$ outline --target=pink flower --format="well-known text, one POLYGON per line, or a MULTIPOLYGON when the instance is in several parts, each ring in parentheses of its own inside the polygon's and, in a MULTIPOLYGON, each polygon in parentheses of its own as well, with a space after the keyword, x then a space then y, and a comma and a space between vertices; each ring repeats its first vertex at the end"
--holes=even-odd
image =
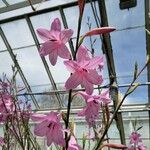
POLYGON ((143 144, 138 145, 138 150, 146 150, 147 147, 142 143, 143 144))
POLYGON ((2 93, 0 95, 0 113, 7 113, 12 112, 14 108, 12 96, 8 94, 2 93))
POLYGON ((52 23, 50 31, 46 29, 41 28, 37 29, 37 32, 41 39, 45 41, 44 42, 40 50, 40 55, 43 56, 49 55, 49 59, 52 65, 55 65, 57 61, 57 58, 58 56, 65 59, 69 59, 70 57, 70 53, 66 45, 65 45, 69 40, 71 37, 73 33, 74 32, 70 29, 65 29, 61 31, 61 24, 59 19, 57 17, 52 23))
POLYGON ((130 143, 133 144, 139 144, 137 143, 142 142, 141 137, 140 139, 141 135, 135 131, 133 132, 132 132, 129 138, 130 139, 130 143))
POLYGON ((104 92, 100 95, 89 95, 84 92, 79 92, 79 93, 84 99, 86 101, 87 105, 82 111, 77 114, 80 116, 85 116, 86 120, 88 123, 90 127, 94 125, 95 124, 95 120, 98 118, 100 107, 101 109, 101 105, 99 104, 103 104, 105 105, 111 102, 110 98, 109 97, 109 90, 108 90, 104 92))
POLYGON ((55 144, 59 145, 63 147, 65 146, 65 141, 63 135, 63 131, 62 124, 60 122, 60 114, 56 112, 50 112, 50 113, 46 115, 35 114, 32 115, 31 118, 33 121, 40 121, 40 123, 35 126, 34 130, 34 134, 38 136, 42 136, 40 137, 46 136, 47 138, 47 145, 50 146, 54 141, 54 145, 55 144))
POLYGON ((98 57, 90 58, 88 54, 88 52, 86 48, 82 46, 80 46, 77 52, 76 59, 76 61, 71 60, 65 61, 64 62, 67 68, 72 74, 68 79, 65 84, 65 86, 67 90, 75 88, 80 84, 85 87, 85 91, 89 94, 92 94, 93 90, 93 84, 97 85, 101 84, 103 80, 101 75, 98 74, 96 70, 98 67, 102 68, 104 64, 103 59, 103 57, 98 57))
POLYGON ((67 150, 82 150, 82 149, 77 143, 74 136, 71 136, 69 141, 68 148, 67 150))
POLYGON ((95 124, 95 120, 97 119, 99 114, 100 104, 98 103, 96 98, 98 97, 94 97, 83 93, 80 93, 86 101, 87 105, 83 110, 78 113, 78 116, 85 116, 85 118, 89 126, 90 127, 91 127, 95 124))

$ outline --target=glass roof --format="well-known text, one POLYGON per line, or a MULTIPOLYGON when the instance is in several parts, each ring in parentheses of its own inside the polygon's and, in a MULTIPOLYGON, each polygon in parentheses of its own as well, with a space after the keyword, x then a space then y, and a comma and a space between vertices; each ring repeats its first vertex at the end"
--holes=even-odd
MULTIPOLYGON (((36 1, 37 4, 33 6, 37 9, 34 13, 30 6, 22 7, 18 5, 18 9, 13 10, 1 13, 0 16, 0 26, 8 42, 9 43, 5 43, 1 33, 0 40, 0 75, 4 72, 10 77, 11 75, 11 66, 14 62, 10 56, 10 52, 7 44, 9 44, 13 53, 17 56, 17 60, 20 67, 27 82, 31 88, 30 92, 34 93, 35 98, 40 104, 43 109, 45 104, 41 105, 41 100, 43 96, 45 96, 45 99, 50 99, 48 95, 36 95, 36 93, 49 92, 56 90, 64 91, 64 84, 69 75, 64 66, 62 60, 58 60, 56 67, 52 67, 47 56, 43 61, 38 52, 39 46, 43 41, 37 36, 36 29, 41 28, 45 28, 49 29, 52 21, 56 17, 60 19, 62 24, 62 28, 65 28, 64 21, 65 17, 68 28, 75 30, 72 39, 74 46, 75 44, 78 14, 79 14, 76 0, 59 0, 57 2, 53 0, 40 3, 40 1, 36 1)), ((113 53, 116 74, 117 76, 117 80, 121 94, 122 96, 127 87, 121 87, 125 84, 129 84, 133 77, 133 70, 135 62, 137 62, 140 69, 143 66, 146 60, 146 46, 145 23, 145 5, 144 0, 137 0, 137 6, 130 9, 120 10, 119 5, 119 0, 114 1, 112 0, 106 0, 106 5, 108 21, 110 26, 116 27, 116 31, 111 34, 111 41, 113 53)), ((100 18, 99 8, 99 3, 97 0, 92 3, 87 3, 85 9, 81 31, 81 35, 89 30, 89 23, 93 29, 94 28, 101 23, 101 18, 97 23, 95 18, 100 18), (96 12, 96 17, 94 13, 93 7, 96 12)), ((148 103, 148 90, 146 85, 138 87, 134 94, 130 95, 125 102, 125 104, 138 103, 148 103)), ((100 36, 96 36, 91 38, 95 43, 92 48, 93 48, 96 56, 102 54, 102 42, 100 36)), ((0 2, 0 7, 5 7, 7 2, 12 8, 12 6, 26 1, 23 0, 6 0, 0 2)), ((64 100, 65 94, 57 96, 53 93, 57 101, 54 105, 59 108, 59 100, 65 108, 66 105, 64 100)), ((109 84, 109 78, 107 65, 106 64, 103 70, 104 80, 103 86, 109 84)), ((145 69, 138 81, 142 83, 147 83, 147 72, 145 69)), ((84 42, 90 50, 91 48, 91 39, 87 38, 84 42)), ((21 83, 22 78, 18 74, 18 79, 21 83)), ((52 101, 51 105, 53 105, 52 101)))

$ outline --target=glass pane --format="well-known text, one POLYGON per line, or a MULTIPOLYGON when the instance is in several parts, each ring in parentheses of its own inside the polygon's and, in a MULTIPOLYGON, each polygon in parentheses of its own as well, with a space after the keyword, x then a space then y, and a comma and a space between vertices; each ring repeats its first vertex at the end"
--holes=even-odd
MULTIPOLYGON (((14 66, 14 64, 8 52, 7 51, 5 52, 1 52, 0 55, 0 65, 1 67, 0 72, 0 76, 1 78, 3 73, 6 74, 7 78, 10 80, 11 79, 13 74, 12 70, 12 66, 14 66)), ((19 73, 18 73, 16 77, 16 82, 19 87, 24 87, 24 85, 20 76, 19 73)))
MULTIPOLYGON (((141 86, 137 87, 137 88, 134 92, 127 96, 124 102, 124 104, 135 104, 139 103, 140 104, 149 102, 148 101, 148 94, 147 90, 148 92, 147 86, 141 86)), ((125 93, 127 89, 127 87, 125 88, 119 88, 121 98, 123 96, 124 96, 125 93)))
POLYGON ((10 44, 11 47, 14 48, 25 47, 23 46, 33 45, 34 43, 34 41, 31 34, 27 24, 25 20, 16 20, 18 21, 14 21, 7 23, 1 25, 1 26, 7 39, 10 44))
POLYGON ((3 41, 1 35, 0 37, 0 51, 6 50, 7 49, 3 41))
MULTIPOLYGON (((79 9, 77 5, 76 7, 72 7, 64 9, 65 14, 68 25, 69 28, 74 30, 74 34, 73 36, 75 37, 77 33, 78 19, 79 13, 79 9), (77 15, 74 15, 75 14, 77 15)), ((88 19, 89 19, 89 23, 91 23, 91 27, 93 28, 96 27, 96 23, 94 17, 92 9, 90 4, 86 4, 84 12, 83 20, 82 21, 81 34, 83 34, 88 31, 89 31, 89 28, 87 24, 88 23, 88 19)))
MULTIPOLYGON (((134 69, 135 63, 136 61, 138 64, 138 68, 140 69, 145 65, 146 59, 146 44, 145 33, 145 29, 143 28, 136 28, 138 29, 125 30, 123 31, 113 32, 111 35, 113 51, 115 64, 117 76, 119 76, 118 84, 127 83, 131 80, 127 78, 124 77, 133 76, 134 69)), ((147 79, 146 76, 143 76, 146 74, 146 70, 145 70, 140 78, 140 79, 143 83, 145 81, 146 83, 147 79)))
POLYGON ((7 1, 10 5, 12 4, 21 3, 19 2, 24 2, 26 0, 7 0, 7 1))
POLYGON ((28 48, 20 49, 13 52, 16 54, 17 54, 17 59, 20 66, 26 78, 30 85, 38 85, 45 84, 49 83, 49 80, 46 72, 44 68, 44 66, 41 60, 37 49, 35 48, 37 47, 32 47, 28 48))
POLYGON ((5 7, 6 6, 3 1, 0 1, 0 8, 5 7))
MULTIPOLYGON (((37 29, 40 28, 44 28, 48 30, 50 30, 50 27, 52 22, 55 18, 59 18, 61 22, 62 27, 61 25, 62 29, 63 27, 62 21, 60 15, 60 13, 58 11, 54 11, 52 12, 43 14, 34 16, 30 18, 32 23, 35 30, 35 33, 37 29)), ((40 42, 41 44, 43 41, 42 39, 41 41, 41 37, 40 39, 38 35, 37 34, 38 39, 40 42)))
POLYGON ((117 29, 121 29, 137 26, 144 26, 145 22, 145 11, 144 0, 137 0, 137 6, 129 9, 120 10, 119 5, 119 0, 106 0, 107 16, 108 16, 109 26, 113 26, 117 28, 117 29))

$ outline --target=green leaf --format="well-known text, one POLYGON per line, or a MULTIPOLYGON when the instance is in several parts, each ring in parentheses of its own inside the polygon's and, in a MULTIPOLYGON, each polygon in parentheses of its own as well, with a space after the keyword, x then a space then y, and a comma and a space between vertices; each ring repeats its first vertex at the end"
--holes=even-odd
POLYGON ((82 142, 82 144, 83 150, 85 149, 86 141, 86 137, 83 133, 82 142))
POLYGON ((140 84, 141 83, 134 83, 134 85, 128 90, 127 95, 131 94, 140 84))
POLYGON ((81 36, 79 40, 78 48, 79 46, 80 48, 81 43, 82 44, 85 37, 86 36, 81 36))
POLYGON ((143 126, 140 126, 140 127, 136 129, 136 131, 140 130, 143 126))
POLYGON ((136 61, 134 69, 134 79, 136 79, 138 74, 138 65, 136 61))

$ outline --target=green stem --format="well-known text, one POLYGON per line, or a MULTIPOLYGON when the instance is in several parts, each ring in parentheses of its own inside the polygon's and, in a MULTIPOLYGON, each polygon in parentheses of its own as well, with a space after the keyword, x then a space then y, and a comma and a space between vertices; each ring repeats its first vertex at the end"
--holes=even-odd
POLYGON ((123 103, 125 99, 128 95, 128 91, 131 89, 134 84, 134 83, 143 71, 147 66, 149 62, 149 59, 145 65, 137 75, 137 77, 133 79, 133 80, 125 93, 124 97, 122 99, 118 105, 117 106, 115 111, 114 112, 112 117, 109 122, 106 126, 104 131, 101 137, 96 146, 95 150, 98 150, 103 141, 104 138, 107 133, 109 128, 113 121, 113 120, 118 112, 123 103))

